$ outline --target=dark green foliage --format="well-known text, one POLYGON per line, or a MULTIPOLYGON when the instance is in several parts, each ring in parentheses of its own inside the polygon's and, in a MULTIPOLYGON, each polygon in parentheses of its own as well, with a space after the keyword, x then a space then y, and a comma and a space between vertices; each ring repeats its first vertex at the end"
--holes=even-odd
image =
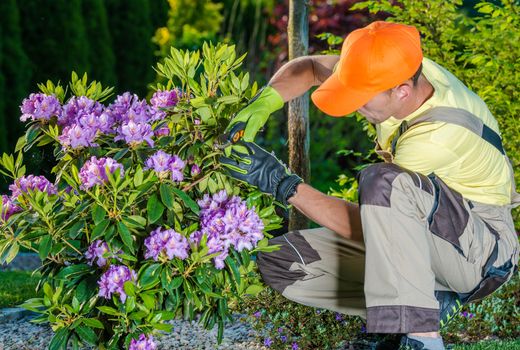
MULTIPOLYGON (((5 101, 0 97, 0 152, 5 152, 7 147, 6 140, 5 117, 4 113, 5 107, 5 101)), ((2 70, 0 70, 0 96, 4 96, 5 86, 5 79, 3 75, 2 70)), ((0 52, 2 52, 3 42, 4 41, 0 40, 0 52)), ((2 27, 0 27, 0 38, 3 32, 2 27)), ((0 55, 0 67, 2 63, 2 55, 0 55)))
POLYGON ((21 22, 23 45, 32 63, 33 71, 30 88, 35 88, 37 83, 48 80, 59 81, 68 81, 72 70, 83 72, 89 71, 88 54, 89 48, 84 25, 84 20, 82 14, 81 0, 56 0, 43 3, 37 0, 26 0, 19 8, 21 16, 21 22))
POLYGON ((150 16, 153 28, 163 27, 167 20, 169 7, 168 0, 149 0, 150 12, 150 16))
POLYGON ((0 70, 5 80, 5 84, 6 88, 0 93, 0 99, 4 105, 4 109, 0 109, 0 119, 4 121, 0 128, 7 133, 7 139, 2 135, 2 142, 7 141, 7 149, 2 147, 2 150, 12 152, 15 143, 18 137, 22 135, 23 131, 23 124, 19 121, 20 113, 19 106, 26 95, 29 88, 29 84, 31 77, 30 63, 22 45, 20 18, 16 0, 4 0, 0 2, 0 41, 2 42, 0 70))
POLYGON ((109 16, 109 26, 113 44, 113 48, 116 58, 116 70, 118 83, 117 92, 132 91, 142 97, 146 95, 147 89, 143 82, 149 82, 153 80, 155 75, 152 66, 154 62, 153 49, 151 41, 154 31, 150 17, 149 1, 145 0, 108 0, 104 2, 109 16))
POLYGON ((112 40, 109 32, 107 14, 103 0, 82 0, 82 9, 86 32, 89 43, 88 59, 90 64, 89 76, 108 85, 116 85, 117 79, 115 71, 115 56, 112 47, 112 40))

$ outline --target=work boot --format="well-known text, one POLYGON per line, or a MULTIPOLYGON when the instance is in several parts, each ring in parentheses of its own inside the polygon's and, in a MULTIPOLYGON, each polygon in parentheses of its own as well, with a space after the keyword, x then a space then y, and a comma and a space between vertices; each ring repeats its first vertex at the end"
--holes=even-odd
POLYGON ((419 337, 419 339, 415 339, 404 335, 401 339, 400 345, 398 349, 401 350, 446 350, 443 343, 442 338, 433 338, 419 337), (424 343, 420 340, 424 339, 424 343))

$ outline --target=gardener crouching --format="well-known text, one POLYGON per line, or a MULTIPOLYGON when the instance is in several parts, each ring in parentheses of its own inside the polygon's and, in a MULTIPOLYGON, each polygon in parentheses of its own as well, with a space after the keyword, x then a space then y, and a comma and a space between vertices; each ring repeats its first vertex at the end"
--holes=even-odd
POLYGON ((339 56, 306 56, 291 61, 283 66, 251 103, 232 120, 230 139, 248 148, 249 155, 235 152, 221 160, 231 175, 275 196, 282 203, 292 205, 323 228, 290 232, 270 240, 270 244, 280 244, 282 249, 269 253, 259 253, 257 262, 264 281, 287 298, 302 304, 366 318, 368 332, 402 334, 400 341, 402 348, 439 350, 445 348, 438 331, 465 303, 480 299, 491 293, 510 278, 518 263, 519 246, 510 211, 520 200, 514 189, 513 171, 503 148, 497 123, 484 102, 444 68, 422 55, 419 33, 416 28, 401 24, 375 22, 348 35, 339 56), (256 133, 273 112, 316 85, 320 86, 312 95, 313 103, 326 114, 338 117, 357 111, 376 127, 378 151, 386 162, 369 166, 359 173, 359 205, 323 194, 305 183, 273 155, 252 142, 256 133))

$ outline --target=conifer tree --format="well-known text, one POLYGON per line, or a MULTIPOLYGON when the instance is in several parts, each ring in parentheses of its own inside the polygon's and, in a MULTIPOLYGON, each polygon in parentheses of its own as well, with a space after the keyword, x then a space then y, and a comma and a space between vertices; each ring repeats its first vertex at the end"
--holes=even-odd
POLYGON ((115 69, 115 56, 113 50, 112 40, 110 35, 106 9, 103 0, 82 0, 82 10, 85 28, 89 44, 88 58, 90 66, 89 78, 100 81, 103 85, 112 86, 116 85, 117 79, 115 69))
POLYGON ((3 100, 3 107, 0 111, 0 117, 3 121, 0 127, 0 133, 5 131, 6 139, 2 135, 2 140, 5 140, 7 144, 7 151, 11 152, 14 148, 17 138, 23 134, 23 124, 19 121, 20 113, 19 106, 28 93, 31 76, 30 62, 23 48, 22 44, 19 12, 16 0, 2 0, 0 3, 0 41, 2 42, 0 70, 3 75, 5 89, 0 94, 0 100, 3 100))
POLYGON ((81 74, 88 71, 88 45, 82 13, 81 0, 54 0, 43 3, 38 0, 26 0, 19 8, 21 14, 22 34, 24 47, 35 68, 31 84, 31 89, 35 89, 37 83, 49 80, 55 81, 59 80, 64 83, 70 80, 70 75, 73 70, 81 74))
POLYGON ((114 47, 114 51, 116 58, 116 70, 118 83, 117 88, 117 94, 126 91, 132 91, 142 97, 146 96, 147 90, 145 84, 154 80, 155 74, 152 68, 155 61, 153 53, 153 49, 151 38, 154 32, 151 22, 149 4, 148 0, 106 0, 105 2, 109 19, 109 25, 114 47))

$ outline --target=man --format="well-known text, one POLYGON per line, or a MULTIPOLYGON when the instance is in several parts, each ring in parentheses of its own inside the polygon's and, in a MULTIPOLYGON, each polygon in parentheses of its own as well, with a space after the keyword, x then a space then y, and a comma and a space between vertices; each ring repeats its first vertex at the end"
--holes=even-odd
POLYGON ((442 67, 422 55, 419 32, 413 27, 401 24, 375 22, 351 33, 344 42, 340 56, 307 56, 289 62, 274 75, 267 86, 232 122, 230 138, 247 147, 249 154, 236 153, 221 159, 231 176, 257 186, 283 203, 292 205, 323 228, 290 232, 269 242, 282 245, 280 251, 259 254, 257 262, 264 281, 286 297, 297 302, 366 318, 368 332, 403 334, 400 345, 405 348, 438 350, 445 349, 438 328, 460 310, 461 303, 480 299, 492 292, 511 277, 518 262, 518 242, 510 212, 513 203, 518 203, 511 166, 502 148, 497 123, 482 100, 442 67), (320 85, 311 98, 318 108, 331 116, 343 116, 357 111, 377 127, 377 150, 385 158, 385 163, 371 165, 359 174, 359 205, 325 195, 304 183, 273 156, 250 141, 271 113, 315 85, 320 85))

